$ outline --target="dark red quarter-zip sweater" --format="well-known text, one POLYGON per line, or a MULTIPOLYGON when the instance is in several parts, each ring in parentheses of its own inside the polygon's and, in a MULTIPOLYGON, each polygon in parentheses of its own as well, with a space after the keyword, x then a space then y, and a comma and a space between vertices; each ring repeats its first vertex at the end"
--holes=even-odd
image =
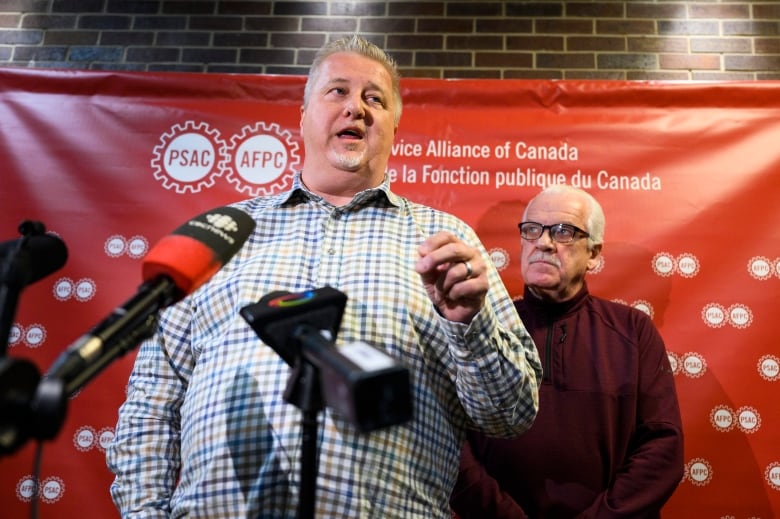
POLYGON ((452 496, 453 509, 462 519, 517 518, 549 519, 568 518, 656 518, 683 477, 683 438, 680 412, 671 368, 662 338, 648 316, 639 310, 589 295, 586 285, 573 299, 562 303, 542 302, 526 289, 522 300, 515 301, 519 314, 536 343, 544 369, 538 417, 529 431, 513 439, 490 438, 473 431, 464 449, 460 477, 452 496))

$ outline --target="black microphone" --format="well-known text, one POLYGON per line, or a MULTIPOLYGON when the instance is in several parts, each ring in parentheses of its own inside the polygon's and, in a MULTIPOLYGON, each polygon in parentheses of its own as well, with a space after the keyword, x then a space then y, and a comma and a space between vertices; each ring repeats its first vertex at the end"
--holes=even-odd
POLYGON ((159 310, 177 302, 197 289, 226 264, 241 248, 256 226, 255 221, 245 212, 229 205, 203 213, 188 221, 156 244, 142 260, 142 277, 144 281, 136 294, 124 304, 116 308, 109 316, 67 348, 51 367, 44 378, 57 379, 64 384, 65 393, 71 396, 112 360, 122 355, 153 334, 159 310))
POLYGON ((52 234, 44 234, 45 230, 43 223, 35 221, 23 221, 19 228, 22 238, 0 243, 0 356, 5 352, 20 293, 26 286, 35 282, 62 268, 67 260, 67 248, 60 238, 52 234))
MULTIPOLYGON (((262 297, 257 303, 243 307, 240 313, 262 340, 276 351, 284 361, 298 370, 300 361, 305 360, 318 369, 320 376, 320 395, 326 404, 357 427, 363 433, 408 421, 412 416, 412 405, 409 370, 382 351, 363 342, 352 343, 337 347, 334 343, 340 324, 346 302, 346 295, 331 287, 327 287, 296 293, 277 291, 262 297)), ((294 393, 300 389, 291 383, 285 396, 290 403, 307 396, 294 393)))
POLYGON ((68 253, 66 245, 58 236, 51 234, 42 234, 26 236, 18 239, 0 243, 0 255, 3 259, 3 271, 12 276, 2 277, 7 284, 12 282, 22 288, 37 281, 62 268, 67 261, 68 253), (11 266, 15 267, 12 271, 11 266))

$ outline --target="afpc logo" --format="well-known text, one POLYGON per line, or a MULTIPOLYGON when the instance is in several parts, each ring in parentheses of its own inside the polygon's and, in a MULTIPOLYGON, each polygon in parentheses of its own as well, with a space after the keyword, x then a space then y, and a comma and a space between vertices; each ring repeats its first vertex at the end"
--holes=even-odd
POLYGON ((159 144, 154 148, 151 163, 154 177, 161 182, 166 189, 174 190, 178 193, 197 193, 206 188, 213 186, 216 178, 223 174, 225 143, 222 139, 218 130, 203 122, 186 121, 183 125, 177 124, 173 125, 170 130, 161 136, 159 144))
POLYGON ((713 475, 713 471, 709 462, 701 458, 693 458, 685 465, 685 478, 687 479, 693 484, 697 486, 704 486, 711 482, 713 475))
POLYGON ((719 405, 712 409, 710 416, 710 422, 714 429, 721 432, 727 432, 732 430, 736 426, 737 420, 734 411, 729 406, 723 405, 719 405))
POLYGON ((766 280, 771 278, 773 274, 773 271, 780 272, 780 271, 775 268, 780 265, 780 259, 776 260, 775 266, 769 258, 762 256, 754 256, 748 260, 747 269, 750 276, 758 280, 766 280))
POLYGON ((283 130, 275 123, 267 125, 263 122, 258 122, 253 125, 245 126, 238 135, 233 136, 227 149, 228 161, 226 165, 227 180, 236 186, 236 190, 251 196, 269 195, 280 192, 292 184, 292 171, 298 167, 298 145, 293 139, 289 131, 283 130))
POLYGON ((495 267, 499 272, 507 268, 510 262, 509 253, 505 249, 501 248, 493 248, 488 251, 489 256, 495 267))
POLYGON ((113 441, 115 436, 115 432, 113 428, 106 427, 101 429, 98 434, 98 438, 97 447, 100 451, 105 452, 109 446, 113 441))
POLYGON ((775 490, 780 491, 780 462, 771 462, 767 467, 765 471, 765 477, 769 485, 775 490))

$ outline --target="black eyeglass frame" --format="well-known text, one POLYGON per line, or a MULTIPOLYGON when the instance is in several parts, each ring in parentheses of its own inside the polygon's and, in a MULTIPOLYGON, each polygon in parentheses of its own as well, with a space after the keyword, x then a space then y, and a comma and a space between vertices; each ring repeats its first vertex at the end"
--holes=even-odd
POLYGON ((573 225, 565 223, 559 223, 547 225, 532 221, 525 221, 518 224, 518 228, 523 239, 530 241, 538 240, 544 234, 545 230, 549 230, 550 239, 555 242, 565 244, 572 243, 577 237, 579 235, 584 238, 589 238, 591 234, 573 225), (532 224, 541 228, 539 235, 535 238, 527 238, 523 230, 523 225, 532 224), (571 239, 567 241, 562 241, 555 238, 558 229, 564 229, 571 232, 571 239))

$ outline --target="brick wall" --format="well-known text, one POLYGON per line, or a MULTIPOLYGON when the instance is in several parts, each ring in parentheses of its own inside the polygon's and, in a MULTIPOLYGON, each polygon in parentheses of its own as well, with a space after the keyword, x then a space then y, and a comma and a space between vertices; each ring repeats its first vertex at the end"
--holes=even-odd
POLYGON ((225 72, 305 74, 315 50, 330 38, 357 31, 386 49, 398 60, 404 76, 447 78, 516 78, 673 80, 780 79, 780 3, 776 1, 719 0, 571 1, 400 1, 67 0, 1 0, 0 5, 0 66, 110 70, 225 72))

